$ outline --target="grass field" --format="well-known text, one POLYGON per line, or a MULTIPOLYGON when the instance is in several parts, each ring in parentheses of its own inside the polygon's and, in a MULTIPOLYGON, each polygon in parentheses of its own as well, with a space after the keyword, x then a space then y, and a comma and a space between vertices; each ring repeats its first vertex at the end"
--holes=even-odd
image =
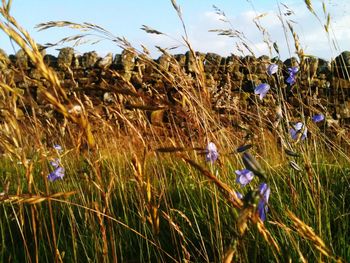
MULTIPOLYGON (((206 88, 206 76, 196 54, 185 36, 184 40, 194 59, 192 74, 186 73, 175 59, 162 49, 164 55, 169 59, 170 70, 156 64, 146 51, 137 51, 124 39, 117 38, 95 25, 66 23, 42 24, 43 28, 73 26, 78 29, 90 30, 114 41, 160 75, 177 92, 171 100, 166 91, 152 87, 147 92, 134 86, 131 82, 115 72, 116 77, 123 85, 123 90, 114 90, 115 99, 109 109, 115 118, 111 120, 94 114, 83 97, 69 96, 53 70, 46 65, 36 43, 9 13, 11 2, 2 1, 0 26, 26 53, 50 88, 42 91, 43 98, 57 114, 41 118, 33 98, 25 98, 4 74, 0 73, 1 118, 0 139, 1 156, 0 161, 0 262, 336 262, 347 262, 350 258, 350 184, 349 139, 347 131, 340 126, 330 127, 327 121, 331 115, 322 107, 311 106, 305 102, 302 91, 310 87, 301 85, 301 78, 310 74, 297 34, 290 25, 288 29, 293 36, 299 67, 286 69, 270 61, 266 71, 268 83, 257 83, 254 92, 240 92, 234 111, 222 112, 215 110, 211 103, 213 94, 206 88), (293 107, 286 97, 286 87, 291 89, 298 105, 293 107), (82 112, 71 112, 71 105, 79 105, 82 112), (20 119, 18 108, 29 110, 20 119)), ((172 0, 175 10, 183 23, 179 6, 172 0)), ((315 15, 310 2, 305 1, 311 15, 315 15)), ((148 33, 161 33, 146 27, 148 33)), ((330 22, 326 20, 325 31, 330 22)))

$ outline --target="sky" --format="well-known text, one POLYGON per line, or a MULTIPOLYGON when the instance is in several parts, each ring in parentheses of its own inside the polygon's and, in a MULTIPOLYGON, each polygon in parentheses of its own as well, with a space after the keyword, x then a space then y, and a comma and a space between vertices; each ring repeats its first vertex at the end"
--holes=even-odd
MULTIPOLYGON (((350 50, 350 5, 348 0, 312 0, 312 6, 320 20, 310 13, 303 0, 206 0, 176 0, 177 5, 180 6, 189 41, 194 50, 202 52, 212 52, 225 56, 232 54, 245 55, 249 53, 242 43, 242 38, 256 56, 265 55, 273 57, 277 55, 274 49, 271 53, 267 45, 264 41, 264 37, 270 44, 277 42, 282 60, 295 55, 294 41, 291 34, 285 23, 288 19, 298 35, 304 53, 330 60, 345 50, 350 50), (234 37, 222 36, 210 31, 215 29, 228 30, 234 30, 240 33, 241 39, 234 37), (326 11, 330 13, 330 33, 326 34, 324 27, 326 20, 322 7, 322 1, 326 7, 326 11), (215 10, 214 5, 225 13, 225 17, 221 15, 215 10), (254 21, 258 22, 261 29, 257 28, 254 21), (262 31, 269 32, 265 36, 262 31)), ((68 21, 78 23, 88 22, 103 27, 117 37, 125 37, 137 50, 142 50, 141 45, 146 46, 154 58, 160 55, 156 47, 168 48, 177 47, 176 49, 171 49, 170 53, 183 53, 188 50, 183 41, 185 33, 180 20, 170 0, 154 0, 150 1, 140 0, 104 0, 98 1, 82 0, 12 0, 11 14, 30 34, 38 44, 55 43, 65 37, 83 33, 77 29, 55 28, 40 31, 35 27, 40 23, 55 21, 68 21), (149 34, 141 30, 142 24, 164 33, 164 35, 149 34)), ((122 51, 116 43, 109 40, 105 40, 96 44, 86 43, 74 47, 77 53, 82 53, 94 50, 103 56, 110 52, 116 54, 122 51)), ((19 49, 4 33, 0 31, 0 47, 8 54, 13 54, 19 49)), ((73 42, 47 49, 47 53, 57 55, 58 49, 69 46, 73 46, 73 42)), ((99 38, 95 36, 89 39, 94 42, 99 38)))

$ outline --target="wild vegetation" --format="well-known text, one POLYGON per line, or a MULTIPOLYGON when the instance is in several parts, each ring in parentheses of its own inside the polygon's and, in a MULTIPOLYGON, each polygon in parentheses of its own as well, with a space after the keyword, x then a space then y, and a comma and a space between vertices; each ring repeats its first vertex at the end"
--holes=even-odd
MULTIPOLYGON (((161 77, 164 82, 137 88, 127 75, 110 69, 105 69, 121 83, 118 87, 106 87, 113 99, 109 100, 108 117, 96 113, 90 98, 64 89, 55 71, 45 63, 40 48, 22 26, 10 15, 11 1, 2 0, 0 28, 20 46, 41 75, 37 82, 42 84, 41 95, 52 114, 43 115, 35 101, 26 90, 15 86, 12 76, 0 70, 1 119, 0 140, 1 157, 0 162, 0 262, 306 262, 345 262, 350 259, 350 169, 348 152, 349 140, 347 132, 340 126, 332 126, 326 121, 331 117, 326 107, 316 102, 318 98, 306 83, 310 82, 310 69, 307 65, 308 57, 303 53, 297 35, 287 17, 281 14, 282 25, 292 34, 298 59, 296 63, 287 68, 277 59, 266 62, 266 82, 256 84, 250 92, 238 88, 237 103, 228 110, 213 108, 214 89, 210 89, 199 55, 191 47, 180 9, 175 0, 171 1, 184 29, 183 43, 188 47, 192 60, 192 72, 186 72, 166 49, 159 48, 168 62, 167 68, 154 62, 146 48, 141 51, 134 48, 125 39, 116 37, 97 25, 58 21, 40 24, 38 28, 48 30, 52 27, 73 27, 86 33, 68 37, 61 42, 79 41, 91 32, 120 46, 161 77)), ((217 33, 239 38, 249 51, 248 41, 233 30, 217 30, 217 33)), ((307 8, 323 23, 313 9, 311 1, 305 1, 307 8)), ((326 33, 331 22, 324 6, 326 33)), ((144 25, 143 30, 153 34, 164 34, 144 25)), ((265 38, 268 45, 278 54, 278 46, 265 38)), ((268 34, 256 20, 263 37, 268 34)), ((28 81, 32 77, 22 72, 23 79, 28 81)), ((216 7, 217 12, 225 17, 224 13, 216 7)))

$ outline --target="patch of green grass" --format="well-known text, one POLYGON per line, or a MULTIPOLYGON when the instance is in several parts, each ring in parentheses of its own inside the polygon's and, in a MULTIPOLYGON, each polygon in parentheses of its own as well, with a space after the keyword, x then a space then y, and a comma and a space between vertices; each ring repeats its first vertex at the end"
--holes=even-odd
MULTIPOLYGON (((103 177, 109 174, 116 177, 122 176, 125 180, 118 180, 106 201, 105 192, 94 186, 95 182, 80 179, 73 171, 79 170, 79 164, 67 170, 65 179, 49 186, 68 191, 75 189, 78 193, 66 199, 51 200, 54 227, 56 232, 57 245, 64 260, 73 261, 82 258, 99 261, 107 258, 112 261, 113 255, 122 260, 147 261, 156 258, 166 261, 183 258, 190 255, 193 262, 215 261, 223 257, 227 249, 232 246, 236 249, 235 258, 250 262, 263 262, 274 257, 273 249, 259 234, 254 224, 249 223, 249 230, 244 236, 240 236, 236 224, 240 211, 232 207, 217 188, 201 174, 179 160, 163 160, 160 156, 146 172, 151 176, 151 200, 147 201, 146 193, 140 192, 131 170, 122 169, 118 175, 110 167, 127 167, 127 163, 111 164, 105 161, 101 168, 103 177), (154 232, 150 217, 150 207, 156 208, 159 218, 159 233, 154 232), (107 239, 107 251, 103 251, 103 240, 107 239), (79 180, 80 188, 74 187, 79 180)), ((292 229, 292 223, 285 210, 290 210, 314 230, 331 250, 333 254, 346 259, 349 255, 349 238, 346 233, 349 229, 347 203, 350 197, 348 189, 349 168, 335 167, 325 164, 321 164, 317 175, 311 180, 305 172, 296 173, 290 168, 272 172, 268 174, 274 181, 266 226, 281 248, 281 252, 275 260, 299 259, 299 252, 310 261, 316 261, 320 256, 312 241, 300 236, 295 230, 288 231, 277 224, 282 222, 292 229)), ((34 205, 24 203, 3 203, 1 210, 1 218, 3 261, 24 262, 38 252, 40 262, 48 261, 54 257, 51 236, 51 222, 48 201, 44 201, 34 205), (36 225, 37 249, 33 239, 34 223, 36 225), (26 246, 29 253, 23 253, 26 246)), ((219 169, 220 176, 231 177, 230 186, 244 193, 251 186, 241 189, 235 182, 233 172, 229 168, 227 174, 220 175, 221 168, 216 166, 212 169, 219 169)), ((99 187, 105 190, 106 184, 99 187)), ((258 183, 253 180, 252 185, 258 183)))
MULTIPOLYGON (((5 78, 0 87, 0 96, 6 110, 0 124, 0 148, 3 153, 0 160, 0 262, 271 262, 326 262, 345 261, 350 258, 349 222, 350 182, 350 168, 347 153, 349 141, 343 128, 312 123, 311 116, 319 110, 305 101, 311 91, 311 84, 303 78, 309 75, 308 66, 297 36, 289 21, 285 20, 293 37, 300 70, 295 77, 296 86, 286 86, 284 73, 289 69, 281 67, 274 76, 263 76, 272 87, 268 96, 260 100, 251 92, 239 87, 238 103, 232 111, 218 111, 212 104, 213 95, 208 88, 209 77, 204 73, 200 55, 191 49, 180 8, 172 1, 185 31, 184 43, 189 49, 189 59, 193 59, 192 72, 186 72, 175 58, 162 49, 164 56, 169 59, 169 70, 157 64, 145 51, 139 52, 124 39, 117 38, 97 25, 66 22, 42 24, 42 27, 73 27, 98 33, 122 46, 126 54, 135 56, 140 64, 159 75, 161 81, 153 87, 140 87, 125 77, 129 74, 111 71, 119 86, 103 87, 115 92, 116 101, 109 108, 111 119, 106 119, 96 114, 90 98, 84 95, 69 97, 61 86, 56 74, 44 62, 35 42, 9 13, 9 9, 3 5, 0 14, 8 23, 0 22, 0 27, 24 50, 43 77, 38 83, 51 86, 43 91, 44 100, 62 119, 47 115, 43 119, 32 104, 30 113, 19 119, 16 110, 18 106, 23 106, 14 81, 5 78), (258 206, 264 194, 258 191, 260 183, 267 183, 271 190, 266 221, 262 222, 258 214, 258 206), (247 186, 241 187, 236 181, 235 170, 250 168, 256 175, 247 186), (52 182, 46 177, 55 169, 50 162, 57 159, 66 172, 64 178, 52 182), (219 159, 212 163, 205 162, 206 144, 214 141, 218 148, 219 159), (308 128, 308 139, 291 138, 290 130, 298 121, 308 128), (242 144, 251 144, 249 163, 242 161, 242 154, 235 149, 242 144), (64 103, 85 105, 81 115, 71 114, 64 103), (294 104, 286 97, 287 88, 293 91, 294 104), (52 149, 53 143, 62 144, 63 152, 52 149), (237 190, 245 196, 242 200, 235 198, 237 190), (169 91, 169 86, 177 94, 170 99, 169 91), (295 152, 297 156, 286 155, 286 149, 295 152), (281 109, 281 115, 276 119, 275 108, 281 109)), ((243 65, 248 72, 254 65, 243 65)), ((222 88, 218 81, 214 89, 222 88)), ((23 79, 31 78, 23 72, 23 79)), ((157 31, 144 27, 151 33, 157 31)), ((266 32, 260 27, 264 36, 266 32)), ((307 2, 310 11, 312 6, 307 2)))

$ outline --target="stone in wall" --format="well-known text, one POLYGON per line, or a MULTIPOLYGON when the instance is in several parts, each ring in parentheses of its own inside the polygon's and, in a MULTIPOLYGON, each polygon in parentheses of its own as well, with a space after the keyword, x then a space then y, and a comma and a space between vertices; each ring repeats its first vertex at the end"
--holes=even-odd
POLYGON ((186 55, 182 54, 175 54, 174 57, 181 67, 185 68, 186 62, 186 55))
POLYGON ((64 48, 60 49, 60 51, 57 58, 57 65, 58 69, 65 70, 68 68, 66 67, 71 67, 74 55, 74 49, 69 47, 64 48))
POLYGON ((89 69, 94 67, 96 63, 99 59, 97 52, 93 51, 85 53, 84 53, 82 57, 81 58, 81 62, 80 60, 81 67, 88 69, 89 69))
POLYGON ((132 72, 134 68, 135 64, 135 56, 132 52, 127 50, 123 50, 121 55, 122 73, 123 78, 128 81, 130 80, 132 76, 132 72))
POLYGON ((122 64, 122 55, 120 54, 115 54, 114 59, 113 57, 112 65, 113 69, 118 70, 118 71, 122 69, 123 65, 122 64))
POLYGON ((345 80, 350 80, 350 51, 345 51, 340 54, 340 55, 336 57, 332 64, 333 71, 334 75, 340 78, 347 79, 345 80))
MULTIPOLYGON (((45 55, 44 60, 50 67, 54 68, 63 86, 69 95, 76 94, 93 98, 94 104, 103 103, 105 92, 113 92, 110 87, 120 87, 124 83, 120 77, 116 78, 113 72, 132 84, 137 91, 153 98, 166 95, 174 104, 177 90, 159 71, 175 73, 181 71, 181 78, 176 81, 191 83, 193 74, 201 73, 197 70, 204 70, 206 86, 220 111, 230 107, 230 98, 234 98, 242 91, 246 91, 245 97, 252 96, 255 86, 262 82, 269 82, 273 91, 276 86, 286 89, 285 79, 288 74, 287 68, 294 66, 303 67, 303 73, 308 73, 298 77, 298 85, 304 86, 306 90, 310 90, 319 96, 329 96, 335 100, 330 102, 342 105, 342 112, 346 112, 348 106, 347 102, 350 97, 350 85, 344 74, 339 74, 349 69, 350 62, 349 60, 350 52, 344 52, 331 63, 317 58, 308 58, 300 65, 297 58, 289 58, 284 62, 264 56, 257 58, 250 56, 242 57, 235 55, 224 58, 214 53, 205 54, 196 52, 195 57, 191 53, 172 55, 165 54, 153 61, 148 62, 129 50, 113 56, 110 52, 105 58, 100 58, 96 52, 89 52, 80 56, 75 54, 73 48, 62 48, 57 58, 51 55, 45 55), (273 61, 279 65, 279 77, 266 74, 266 66, 273 61), (159 67, 155 66, 154 62, 158 63, 159 67)), ((20 50, 15 56, 8 57, 5 53, 0 51, 0 71, 6 69, 12 72, 1 77, 12 78, 17 88, 33 90, 39 89, 34 85, 34 80, 39 80, 45 83, 38 70, 33 67, 24 52, 20 50), (13 70, 11 68, 21 68, 33 81, 24 80, 22 71, 13 70)), ((39 90, 45 89, 45 84, 39 90)), ((44 105, 44 100, 38 103, 44 105)), ((341 114, 342 118, 348 115, 341 114)), ((293 96, 292 91, 288 95, 293 96)), ((192 85, 197 85, 194 81, 192 85)))
POLYGON ((297 58, 293 57, 286 59, 283 63, 285 68, 298 67, 299 67, 299 63, 297 58))
POLYGON ((58 58, 52 55, 48 54, 44 56, 44 63, 49 66, 53 68, 58 68, 58 58))
POLYGON ((112 64, 113 60, 113 55, 110 51, 110 53, 108 53, 105 57, 101 58, 97 61, 97 67, 102 68, 100 69, 105 69, 109 68, 112 64))
POLYGON ((196 70, 196 66, 195 57, 193 55, 190 51, 187 51, 185 55, 186 56, 186 60, 185 65, 186 72, 194 73, 196 70))
POLYGON ((15 55, 15 65, 20 69, 25 70, 29 69, 29 60, 28 56, 23 49, 20 49, 15 55))
POLYGON ((206 73, 209 73, 213 75, 215 80, 219 78, 215 75, 217 75, 219 71, 222 58, 221 56, 214 53, 208 53, 205 55, 204 64, 204 69, 206 73))
POLYGON ((161 68, 163 70, 168 71, 170 67, 170 58, 169 54, 162 54, 156 61, 161 68))

